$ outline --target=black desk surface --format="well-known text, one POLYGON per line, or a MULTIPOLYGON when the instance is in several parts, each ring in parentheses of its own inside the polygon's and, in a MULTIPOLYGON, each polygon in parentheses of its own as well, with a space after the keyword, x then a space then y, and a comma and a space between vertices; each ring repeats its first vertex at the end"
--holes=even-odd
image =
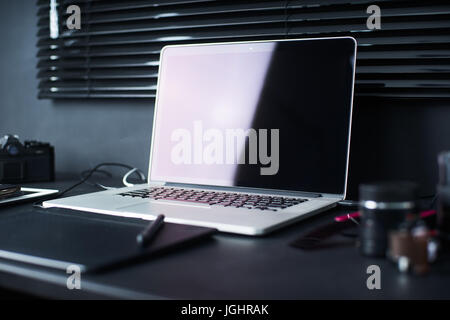
MULTIPOLYGON (((255 238, 228 234, 216 234, 213 238, 189 247, 166 254, 151 260, 99 275, 82 275, 81 290, 68 290, 66 286, 67 274, 62 271, 54 271, 29 265, 0 260, 0 287, 46 298, 97 298, 178 299, 435 299, 450 298, 450 262, 448 258, 433 266, 432 272, 425 276, 401 275, 392 264, 385 260, 361 257, 355 247, 328 248, 317 251, 303 251, 287 245, 299 236, 331 220, 336 215, 346 213, 353 209, 337 208, 318 216, 296 224, 264 237, 255 238), (368 290, 366 284, 368 276, 366 272, 368 266, 374 264, 379 265, 381 269, 381 290, 368 290)), ((63 189, 76 181, 66 179, 52 183, 39 183, 32 186, 63 189)), ((2 217, 27 208, 30 204, 0 209, 0 224, 2 217)), ((72 194, 95 191, 94 187, 83 185, 72 194)))

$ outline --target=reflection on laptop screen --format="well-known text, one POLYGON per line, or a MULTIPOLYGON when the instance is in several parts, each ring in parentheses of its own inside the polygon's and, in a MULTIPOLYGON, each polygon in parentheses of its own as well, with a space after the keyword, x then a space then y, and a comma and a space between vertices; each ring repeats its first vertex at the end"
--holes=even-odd
POLYGON ((348 150, 355 52, 355 42, 350 38, 338 39, 281 41, 166 47, 162 55, 152 153, 151 180, 156 181, 210 185, 250 187, 340 194, 344 194, 348 150))

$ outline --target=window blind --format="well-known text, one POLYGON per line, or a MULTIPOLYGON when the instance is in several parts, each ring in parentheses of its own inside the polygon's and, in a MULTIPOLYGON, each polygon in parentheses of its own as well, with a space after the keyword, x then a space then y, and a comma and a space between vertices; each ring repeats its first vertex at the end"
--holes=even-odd
POLYGON ((132 0, 128 1, 116 0, 55 0, 58 15, 59 37, 50 38, 50 0, 37 0, 38 29, 38 60, 39 98, 155 98, 160 49, 165 45, 176 44, 291 38, 325 37, 350 35, 358 40, 357 76, 355 92, 357 96, 410 98, 450 98, 450 4, 448 0, 407 1, 395 0, 321 0, 286 1, 240 0, 132 0), (81 8, 81 30, 69 30, 66 25, 66 8, 74 3, 81 8), (377 4, 381 10, 381 29, 369 30, 366 23, 368 18, 367 6, 377 4))

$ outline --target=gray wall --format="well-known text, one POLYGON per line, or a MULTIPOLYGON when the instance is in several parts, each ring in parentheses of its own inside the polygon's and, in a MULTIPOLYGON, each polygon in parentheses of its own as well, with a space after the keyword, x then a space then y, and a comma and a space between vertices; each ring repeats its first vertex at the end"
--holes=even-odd
POLYGON ((23 139, 36 139, 53 143, 56 151, 56 168, 59 172, 84 170, 100 162, 111 161, 123 162, 146 170, 148 165, 149 149, 153 115, 153 103, 149 101, 117 100, 62 100, 54 101, 37 99, 38 82, 36 78, 37 71, 36 44, 37 21, 35 0, 0 0, 0 38, 2 46, 0 54, 0 134, 11 133, 17 134, 23 139))

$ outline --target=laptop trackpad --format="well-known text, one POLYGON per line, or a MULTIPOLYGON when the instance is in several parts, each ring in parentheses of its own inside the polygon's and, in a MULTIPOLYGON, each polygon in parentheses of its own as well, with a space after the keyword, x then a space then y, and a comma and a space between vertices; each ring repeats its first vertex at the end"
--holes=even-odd
POLYGON ((157 203, 153 202, 129 205, 117 208, 117 210, 132 212, 145 213, 150 213, 156 210, 162 210, 160 209, 168 206, 173 207, 187 207, 203 209, 210 209, 212 206, 202 204, 188 203, 159 200, 157 203))

